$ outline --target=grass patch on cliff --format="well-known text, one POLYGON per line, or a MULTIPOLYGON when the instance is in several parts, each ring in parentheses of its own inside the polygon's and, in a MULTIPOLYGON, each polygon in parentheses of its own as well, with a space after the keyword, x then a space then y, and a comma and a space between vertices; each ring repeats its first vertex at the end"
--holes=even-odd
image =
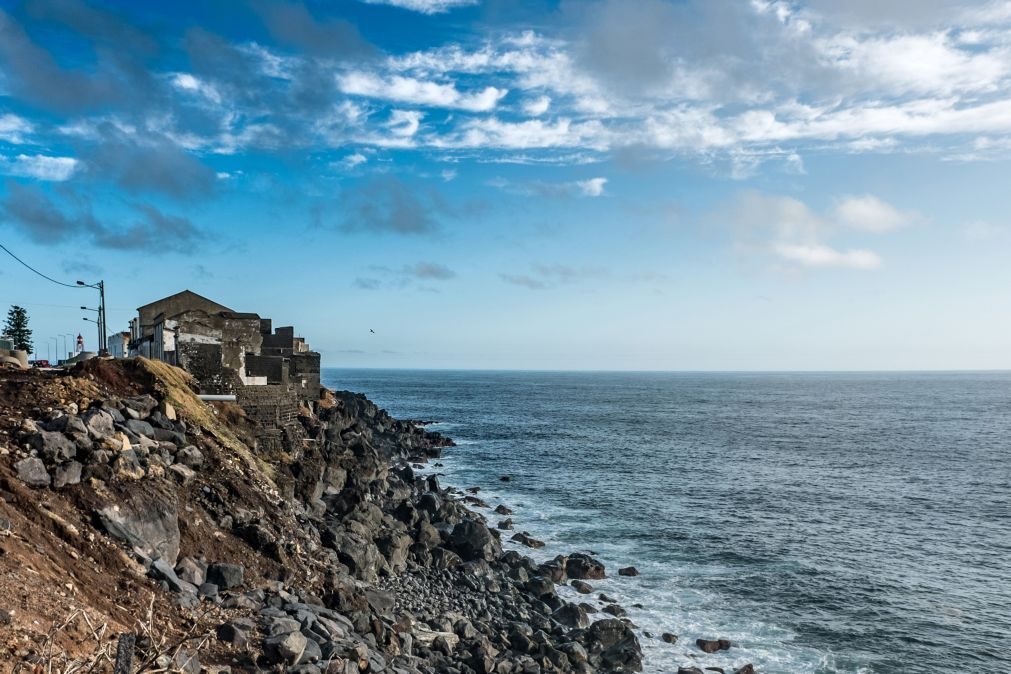
MULTIPOLYGON (((212 407, 197 397, 195 381, 189 373, 182 369, 160 361, 137 357, 137 363, 154 381, 154 388, 188 420, 200 426, 223 446, 244 460, 248 467, 258 470, 273 483, 274 479, 274 471, 272 467, 254 455, 246 444, 239 439, 226 422, 221 420, 212 407)), ((226 416, 227 421, 238 423, 233 414, 226 416)))

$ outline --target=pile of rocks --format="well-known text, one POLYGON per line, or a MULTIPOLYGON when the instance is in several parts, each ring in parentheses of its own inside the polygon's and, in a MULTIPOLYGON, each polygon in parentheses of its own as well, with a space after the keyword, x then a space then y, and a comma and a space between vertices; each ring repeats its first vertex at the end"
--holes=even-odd
POLYGON ((79 411, 75 404, 39 413, 37 418, 23 418, 17 438, 15 469, 18 477, 29 486, 61 488, 80 483, 83 478, 134 480, 168 475, 181 482, 189 481, 205 461, 201 451, 187 440, 187 434, 200 430, 188 428, 186 422, 178 419, 172 405, 147 395, 117 400, 112 399, 93 402, 87 410, 79 411))

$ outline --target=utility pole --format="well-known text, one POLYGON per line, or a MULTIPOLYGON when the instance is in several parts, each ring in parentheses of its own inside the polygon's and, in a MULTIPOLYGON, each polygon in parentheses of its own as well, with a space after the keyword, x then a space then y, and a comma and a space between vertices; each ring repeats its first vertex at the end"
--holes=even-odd
POLYGON ((108 351, 107 340, 108 336, 106 316, 106 310, 104 290, 104 281, 99 281, 100 305, 102 328, 100 355, 108 355, 108 351))
POLYGON ((99 355, 108 355, 107 345, 105 300, 104 289, 104 281, 101 280, 95 284, 88 284, 82 281, 78 280, 76 285, 98 289, 100 300, 98 309, 87 309, 85 306, 80 308, 98 312, 97 322, 86 318, 84 320, 97 323, 99 332, 98 337, 98 350, 99 355))

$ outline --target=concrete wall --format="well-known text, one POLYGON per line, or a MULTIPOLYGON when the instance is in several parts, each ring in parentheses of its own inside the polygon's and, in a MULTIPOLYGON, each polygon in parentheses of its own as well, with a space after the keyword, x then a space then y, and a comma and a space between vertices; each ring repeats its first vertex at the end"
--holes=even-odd
POLYGON ((221 312, 210 314, 200 310, 193 310, 178 314, 175 318, 164 322, 166 334, 171 331, 173 335, 172 340, 176 353, 176 364, 192 373, 205 393, 232 393, 243 384, 257 384, 266 382, 255 378, 247 380, 245 363, 247 351, 256 351, 260 345, 259 317, 252 315, 241 317, 221 312))
POLYGON ((262 336, 260 332, 260 318, 253 313, 242 317, 227 315, 221 319, 221 335, 223 366, 234 370, 239 373, 242 378, 246 378, 246 360, 247 354, 255 354, 261 352, 262 336))
POLYGON ((115 358, 124 358, 128 356, 129 338, 129 333, 115 333, 108 336, 108 349, 111 356, 115 358))
POLYGON ((294 350, 294 340, 295 342, 294 329, 292 326, 278 327, 273 334, 264 334, 262 338, 262 348, 261 353, 264 355, 273 355, 288 356, 292 354, 294 350))
POLYGON ((289 371, 289 379, 300 399, 311 401, 319 400, 320 390, 320 354, 316 352, 304 352, 291 355, 289 371))
POLYGON ((246 354, 246 374, 250 377, 261 377, 266 379, 266 383, 287 385, 289 381, 289 363, 286 358, 275 356, 267 356, 256 354, 246 354))

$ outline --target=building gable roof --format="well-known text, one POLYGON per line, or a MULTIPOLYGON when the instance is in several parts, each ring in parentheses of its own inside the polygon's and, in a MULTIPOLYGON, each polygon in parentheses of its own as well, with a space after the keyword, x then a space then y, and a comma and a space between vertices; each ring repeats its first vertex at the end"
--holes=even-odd
POLYGON ((138 308, 138 313, 144 313, 145 310, 150 309, 160 304, 180 300, 190 300, 205 305, 212 305, 216 307, 216 311, 232 311, 231 309, 189 290, 183 290, 183 291, 144 305, 138 308))

